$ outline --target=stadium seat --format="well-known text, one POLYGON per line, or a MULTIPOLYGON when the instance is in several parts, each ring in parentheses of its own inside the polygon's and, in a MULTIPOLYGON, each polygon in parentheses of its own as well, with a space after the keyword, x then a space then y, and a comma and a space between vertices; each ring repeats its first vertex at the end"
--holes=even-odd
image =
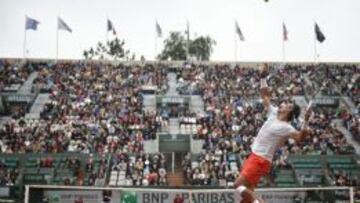
POLYGON ((238 169, 236 162, 230 162, 230 167, 231 171, 235 172, 239 170, 238 169))
POLYGON ((121 179, 123 180, 121 180, 119 178, 116 184, 118 186, 126 186, 126 180, 121 179))
POLYGON ((296 182, 294 177, 291 175, 278 175, 275 179, 275 183, 277 184, 281 183, 285 183, 292 184, 296 182))
POLYGON ((113 171, 115 170, 111 171, 110 177, 116 177, 117 179, 119 172, 117 171, 113 171))
POLYGON ((292 166, 296 169, 310 169, 317 168, 321 168, 321 164, 319 163, 298 163, 296 164, 292 164, 292 166))
POLYGON ((294 169, 310 169, 321 168, 321 166, 322 166, 319 158, 303 158, 295 157, 290 159, 290 163, 291 163, 294 169))
POLYGON ((117 180, 114 180, 110 179, 109 184, 109 186, 116 186, 117 184, 117 180))
POLYGON ((338 163, 330 163, 329 166, 331 169, 355 169, 356 167, 356 165, 352 163, 349 164, 345 163, 347 164, 343 163, 344 164, 338 163))
POLYGON ((23 173, 26 174, 37 174, 38 172, 38 168, 24 168, 23 173))
POLYGON ((25 165, 27 168, 38 167, 39 165, 39 160, 36 158, 30 158, 32 157, 28 158, 25 164, 25 165))
POLYGON ((51 174, 52 175, 54 173, 55 169, 53 168, 40 168, 39 171, 40 174, 51 174))
POLYGON ((199 167, 199 163, 195 161, 193 161, 191 165, 191 168, 194 169, 198 167, 199 167))
POLYGON ((353 161, 351 157, 335 157, 333 158, 328 158, 327 161, 329 164, 349 164, 353 163, 353 161))
POLYGON ((125 184, 127 186, 133 186, 133 181, 130 179, 126 179, 125 184))
POLYGON ((186 127, 185 124, 181 124, 180 127, 180 131, 183 135, 186 131, 186 127))
POLYGON ((16 157, 8 157, 10 158, 6 158, 4 163, 6 167, 13 169, 17 168, 18 162, 18 158, 16 157))

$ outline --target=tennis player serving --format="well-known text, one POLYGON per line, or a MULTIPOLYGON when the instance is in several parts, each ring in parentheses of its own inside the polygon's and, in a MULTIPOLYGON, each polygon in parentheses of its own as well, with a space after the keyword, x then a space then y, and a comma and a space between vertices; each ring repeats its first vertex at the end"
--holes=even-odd
POLYGON ((270 95, 270 90, 267 84, 266 79, 269 69, 267 64, 263 64, 260 68, 260 73, 261 77, 260 82, 260 93, 264 107, 267 112, 267 119, 259 131, 251 147, 252 152, 251 153, 246 160, 243 165, 239 176, 235 182, 236 193, 240 194, 242 200, 241 203, 259 203, 263 201, 256 197, 254 190, 262 176, 266 176, 270 172, 273 156, 276 150, 284 144, 288 138, 291 138, 298 142, 304 139, 308 134, 308 122, 310 115, 310 104, 305 112, 304 121, 300 131, 297 130, 289 123, 294 119, 299 117, 301 110, 299 106, 294 102, 284 101, 277 108, 270 103, 271 100, 270 95))

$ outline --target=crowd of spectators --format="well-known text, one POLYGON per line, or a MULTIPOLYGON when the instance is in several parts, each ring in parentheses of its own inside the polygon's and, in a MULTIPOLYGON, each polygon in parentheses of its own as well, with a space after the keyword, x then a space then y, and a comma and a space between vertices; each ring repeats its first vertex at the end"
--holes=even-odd
MULTIPOLYGON (((220 179, 224 179, 231 184, 232 177, 236 177, 238 171, 232 171, 235 162, 227 160, 229 156, 235 154, 238 169, 249 152, 251 144, 258 131, 265 119, 265 113, 261 104, 256 104, 256 100, 251 99, 259 96, 259 72, 255 69, 216 65, 212 67, 200 66, 182 70, 178 74, 179 82, 183 84, 182 93, 187 93, 186 88, 190 88, 192 92, 199 92, 204 101, 206 116, 196 120, 196 124, 201 126, 194 137, 206 141, 203 147, 204 153, 197 159, 184 158, 184 170, 187 183, 196 185, 218 183, 220 179), (211 159, 207 162, 204 157, 212 157, 220 154, 221 160, 211 159), (211 166, 216 164, 224 170, 211 166), (193 160, 198 163, 193 165, 193 160), (200 176, 202 181, 198 181, 200 176)), ((290 154, 354 154, 354 149, 346 140, 343 134, 339 132, 331 122, 333 119, 337 118, 336 108, 316 108, 310 123, 312 136, 301 143, 296 143, 291 139, 281 148, 277 151, 274 157, 274 168, 286 169, 291 167, 287 159, 290 154)), ((268 79, 269 85, 272 89, 272 96, 275 105, 281 100, 296 95, 305 95, 305 89, 310 87, 306 83, 304 74, 307 74, 307 67, 284 65, 286 66, 271 69, 268 79)), ((299 122, 293 124, 298 127, 299 122)))
POLYGON ((167 179, 167 173, 166 160, 164 154, 149 154, 141 153, 136 155, 132 155, 127 153, 119 153, 114 155, 111 168, 112 170, 109 184, 115 186, 115 185, 120 186, 157 186, 164 186, 168 184, 167 179))
POLYGON ((349 131, 351 132, 355 139, 356 140, 360 143, 360 120, 359 116, 353 116, 351 122, 350 121, 349 131))
POLYGON ((226 149, 223 150, 218 148, 212 152, 205 152, 200 154, 195 157, 191 157, 191 155, 187 155, 184 159, 182 165, 184 170, 185 184, 190 185, 198 185, 221 186, 225 187, 227 186, 231 187, 234 183, 235 179, 239 173, 239 169, 237 163, 237 154, 228 153, 226 149))
POLYGON ((360 66, 353 64, 337 65, 321 64, 316 66, 312 65, 308 65, 306 68, 306 72, 309 78, 314 85, 314 89, 318 89, 319 87, 323 87, 322 92, 321 90, 322 95, 339 96, 343 95, 344 96, 349 96, 357 107, 359 104, 360 96, 360 66))
POLYGON ((196 133, 199 128, 201 128, 201 126, 198 121, 200 117, 202 116, 195 113, 192 113, 188 111, 186 111, 179 117, 180 133, 185 134, 192 134, 196 133))
POLYGON ((245 107, 239 106, 231 109, 227 106, 222 110, 215 112, 208 112, 207 116, 197 120, 197 124, 201 126, 193 137, 196 139, 204 139, 203 153, 193 159, 189 156, 185 157, 184 163, 183 167, 184 167, 187 183, 196 185, 203 184, 213 185, 220 184, 223 186, 231 185, 238 174, 238 170, 241 165, 238 163, 242 163, 250 151, 250 147, 256 134, 256 130, 258 130, 263 122, 263 109, 261 105, 256 105, 245 107))
POLYGON ((331 108, 327 107, 316 107, 313 111, 313 116, 309 123, 311 131, 311 136, 307 139, 305 139, 302 143, 290 145, 288 145, 292 148, 289 148, 290 152, 296 154, 316 154, 320 155, 343 154, 354 154, 355 151, 352 145, 347 142, 345 136, 340 132, 336 129, 335 125, 331 121, 336 118, 336 109, 331 108))
POLYGON ((19 170, 15 168, 11 168, 7 167, 4 163, 0 162, 0 186, 10 186, 15 185, 19 174, 19 170))
MULTIPOLYGON (((14 153, 38 152, 42 150, 37 148, 39 147, 31 144, 31 143, 34 138, 33 136, 41 123, 38 120, 12 119, 4 124, 0 129, 0 143, 1 153, 11 154, 14 153)), ((38 141, 41 142, 46 138, 45 137, 38 141)))
POLYGON ((15 60, 1 60, 0 58, 0 92, 3 91, 14 91, 16 92, 25 81, 33 70, 33 69, 29 68, 27 64, 23 64, 21 61, 15 60))
POLYGON ((116 66, 105 64, 83 64, 74 62, 72 63, 59 63, 55 65, 38 65, 39 75, 34 84, 45 84, 52 88, 50 98, 42 111, 40 120, 28 120, 22 119, 14 120, 6 124, 1 132, 6 139, 2 139, 2 152, 8 153, 17 152, 62 152, 71 151, 89 153, 101 153, 122 151, 129 152, 139 152, 143 150, 142 140, 154 139, 158 127, 155 114, 142 111, 142 99, 141 86, 147 84, 156 85, 159 89, 166 88, 166 73, 163 68, 157 68, 150 66, 144 68, 116 66))
MULTIPOLYGON (((349 96, 357 107, 360 103, 360 67, 352 64, 340 65, 323 64, 295 65, 286 64, 284 65, 271 65, 268 83, 273 89, 273 97, 279 97, 310 94, 311 95, 317 92, 321 88, 322 95, 338 96, 342 95, 349 96), (304 79, 308 76, 308 80, 304 79)), ((245 67, 236 66, 231 68, 229 65, 219 65, 209 66, 201 65, 197 66, 193 65, 191 68, 183 69, 178 73, 178 81, 182 84, 179 88, 180 93, 185 94, 203 94, 209 91, 209 89, 216 88, 218 92, 211 91, 213 95, 224 94, 224 88, 227 93, 234 95, 240 94, 249 98, 259 95, 257 90, 259 78, 259 72, 254 68, 249 66, 245 67), (223 78, 227 79, 225 83, 223 78)))
POLYGON ((341 114, 341 118, 343 121, 344 126, 346 127, 349 132, 353 135, 354 139, 360 143, 360 119, 359 115, 353 115, 351 114, 347 111, 343 111, 341 114))
MULTIPOLYGON (((105 154, 102 155, 100 159, 94 159, 93 154, 90 154, 87 160, 86 165, 86 174, 88 174, 87 180, 87 185, 103 186, 105 183, 106 174, 108 170, 108 160, 105 154)), ((82 178, 83 174, 79 177, 82 178)), ((78 176, 80 175, 79 173, 78 176)))
MULTIPOLYGON (((50 99, 41 113, 39 120, 13 119, 0 128, 0 147, 2 153, 50 152, 55 153, 67 152, 96 153, 114 153, 117 159, 112 160, 111 169, 117 172, 116 185, 127 185, 167 185, 166 175, 165 157, 160 154, 151 156, 142 154, 144 140, 154 139, 160 127, 167 126, 173 111, 169 108, 160 108, 155 112, 143 112, 143 103, 142 86, 156 86, 160 93, 167 90, 167 68, 148 66, 143 67, 135 66, 113 65, 104 63, 66 62, 54 64, 42 63, 28 63, 24 65, 2 61, 0 65, 0 91, 13 84, 22 84, 33 70, 38 70, 38 75, 33 84, 33 92, 50 92, 50 99), (121 171, 124 178, 119 181, 121 171), (130 156, 131 152, 139 155, 130 156)), ((235 179, 243 161, 250 152, 251 143, 265 119, 265 113, 261 104, 257 104, 260 74, 256 68, 225 65, 218 64, 214 66, 194 65, 178 71, 177 76, 180 86, 177 90, 182 94, 200 94, 204 102, 205 115, 197 115, 188 111, 177 112, 176 116, 180 118, 180 125, 195 125, 197 130, 193 138, 204 140, 203 153, 194 157, 187 155, 182 162, 187 185, 217 185, 230 186, 235 179)), ((335 66, 325 65, 314 66, 283 65, 270 67, 268 83, 271 88, 274 102, 297 95, 310 95, 325 84, 321 93, 325 95, 348 95, 359 107, 359 68, 354 65, 335 66)), ((290 168, 287 158, 290 154, 352 154, 354 150, 344 137, 331 123, 332 119, 336 118, 334 110, 316 108, 310 124, 312 137, 301 143, 294 143, 291 139, 274 155, 274 168, 290 168)), ((94 160, 90 157, 86 167, 87 173, 91 175, 87 178, 89 185, 101 185, 107 170, 107 159, 101 159, 99 167, 94 168, 94 160)), ((349 115, 341 114, 349 130, 355 136, 359 134, 359 118, 349 115)))
MULTIPOLYGON (((184 162, 184 167, 186 183, 198 185, 201 184, 209 184, 218 183, 222 179, 231 184, 233 181, 233 177, 237 177, 238 170, 246 157, 250 152, 250 146, 263 121, 261 118, 262 114, 259 107, 258 112, 254 111, 251 106, 247 110, 252 114, 246 113, 242 115, 246 115, 240 125, 231 125, 230 129, 226 130, 221 130, 227 128, 219 128, 213 123, 209 124, 210 128, 202 127, 194 137, 204 139, 205 143, 203 148, 205 152, 194 159, 189 159, 189 157, 185 157, 184 162), (197 177, 210 177, 210 180, 204 181, 197 181, 193 179, 197 177), (204 164, 211 165, 205 169, 204 164), (204 174, 199 176, 193 174, 204 174), (218 170, 220 166, 223 170, 218 170), (198 163, 194 165, 194 161, 198 163)), ((331 120, 322 112, 316 112, 312 120, 311 125, 312 130, 310 138, 306 139, 301 143, 297 143, 289 139, 286 144, 278 150, 275 154, 273 162, 273 170, 278 169, 291 169, 291 165, 288 160, 289 154, 318 155, 347 154, 353 154, 354 152, 352 145, 348 144, 345 138, 330 122, 331 120)), ((222 186, 228 186, 224 182, 222 186)), ((274 180, 274 176, 269 178, 274 180)))
MULTIPOLYGON (((197 94, 222 97, 229 99, 230 96, 234 97, 239 96, 250 98, 259 96, 257 89, 259 86, 259 79, 260 77, 258 69, 249 66, 243 67, 238 66, 232 67, 228 65, 220 65, 208 66, 200 65, 187 69, 183 69, 178 72, 178 80, 181 85, 179 88, 180 93, 185 94, 197 94)), ((274 97, 298 95, 304 95, 304 87, 305 83, 303 75, 304 69, 299 66, 284 65, 280 67, 270 67, 271 73, 269 76, 269 86, 273 87, 273 95, 274 97)))
POLYGON ((51 93, 51 91, 54 85, 52 76, 50 67, 47 65, 43 64, 38 66, 38 74, 36 78, 34 79, 32 88, 32 92, 39 93, 51 93))
POLYGON ((360 180, 358 176, 356 175, 352 175, 348 172, 344 170, 342 171, 336 171, 332 173, 331 173, 330 177, 332 181, 332 183, 330 184, 337 186, 359 186, 360 184, 360 180))
MULTIPOLYGON (((40 115, 40 119, 26 119, 22 117, 18 119, 12 119, 4 124, 0 130, 0 147, 2 153, 52 153, 75 152, 90 154, 86 167, 86 178, 81 170, 76 169, 74 173, 79 176, 80 180, 71 179, 59 181, 62 183, 71 185, 75 184, 104 185, 107 168, 106 160, 101 159, 99 163, 95 164, 91 154, 122 153, 139 153, 143 151, 143 141, 155 138, 159 125, 157 112, 145 112, 142 108, 143 97, 142 92, 142 86, 155 86, 159 92, 164 92, 167 88, 166 68, 150 66, 141 67, 137 66, 128 66, 97 63, 67 62, 54 64, 41 62, 24 65, 24 70, 5 64, 0 76, 7 78, 14 78, 14 80, 1 80, 3 86, 26 80, 32 67, 37 70, 38 74, 33 83, 33 93, 45 92, 50 93, 50 98, 40 115)), ((165 184, 164 169, 156 171, 160 173, 157 179, 158 184, 165 184)), ((41 167, 52 167, 52 160, 41 162, 41 167)), ((157 168, 152 168, 151 175, 157 168)))
POLYGON ((168 125, 169 125, 169 121, 170 117, 168 111, 164 110, 157 110, 156 113, 156 125, 160 126, 159 127, 159 129, 163 130, 167 129, 168 125))
POLYGON ((79 158, 71 157, 66 159, 65 160, 65 161, 58 166, 57 165, 56 170, 55 179, 58 178, 60 182, 60 184, 69 185, 78 185, 82 184, 82 181, 80 182, 79 178, 83 178, 81 176, 81 165, 80 160, 79 158), (66 175, 60 173, 63 171, 70 172, 70 174, 66 175), (70 175, 72 176, 67 176, 70 175))

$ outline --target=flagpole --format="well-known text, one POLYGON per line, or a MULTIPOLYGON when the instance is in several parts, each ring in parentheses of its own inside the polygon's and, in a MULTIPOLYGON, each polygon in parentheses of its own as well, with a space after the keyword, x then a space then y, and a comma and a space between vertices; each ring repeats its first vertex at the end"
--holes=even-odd
POLYGON ((285 62, 285 40, 283 40, 282 45, 282 60, 284 64, 285 62))
POLYGON ((317 61, 317 51, 316 38, 316 34, 315 32, 314 43, 314 63, 318 62, 317 61))
MULTIPOLYGON (((107 27, 106 29, 106 40, 104 44, 105 48, 107 45, 109 40, 108 37, 108 33, 109 31, 107 27)), ((108 20, 108 19, 107 18, 107 20, 108 20)), ((107 21, 107 23, 108 23, 108 22, 107 21)))
MULTIPOLYGON (((316 35, 316 31, 314 31, 314 63, 318 62, 317 61, 317 49, 316 40, 317 36, 316 35)), ((314 28, 312 29, 315 29, 316 22, 314 18, 313 20, 314 24, 314 28)))
POLYGON ((238 47, 237 46, 237 39, 236 28, 235 26, 234 39, 234 61, 237 62, 237 54, 238 56, 237 51, 238 47))
POLYGON ((26 25, 24 31, 24 35, 23 50, 23 57, 25 60, 26 56, 26 42, 27 36, 26 37, 27 33, 26 25))
POLYGON ((105 43, 106 45, 109 40, 108 39, 108 32, 109 32, 106 28, 106 39, 105 43))
POLYGON ((283 21, 283 25, 282 23, 283 28, 282 32, 283 30, 282 43, 282 62, 285 63, 285 34, 288 35, 286 34, 288 33, 284 33, 288 31, 285 31, 285 27, 284 20, 283 21))
POLYGON ((106 39, 105 44, 107 44, 108 40, 108 31, 109 33, 108 26, 109 21, 108 23, 109 19, 110 18, 106 17, 106 39))
POLYGON ((156 61, 157 47, 157 36, 155 32, 155 41, 154 54, 154 60, 156 61))
POLYGON ((154 61, 156 61, 157 47, 157 34, 158 36, 157 29, 157 20, 155 20, 155 28, 154 43, 154 61))
POLYGON ((189 48, 190 34, 190 27, 188 19, 187 20, 187 47, 186 60, 190 59, 189 58, 189 48))
POLYGON ((57 26, 56 39, 56 62, 58 60, 58 56, 59 44, 59 29, 57 26))

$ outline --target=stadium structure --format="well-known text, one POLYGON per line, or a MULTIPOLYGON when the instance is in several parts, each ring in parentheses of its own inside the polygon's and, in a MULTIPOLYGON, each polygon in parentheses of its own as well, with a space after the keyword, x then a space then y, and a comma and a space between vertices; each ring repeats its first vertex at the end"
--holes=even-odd
MULTIPOLYGON (((266 117, 259 95, 259 63, 202 62, 118 62, 78 60, 0 59, 0 202, 51 203, 156 203, 160 202, 225 203, 238 202, 234 189, 234 182, 250 150, 250 146, 266 117)), ((312 101, 312 115, 310 119, 311 134, 300 144, 290 139, 275 154, 270 175, 262 179, 256 191, 267 203, 281 203, 360 202, 360 119, 359 115, 360 99, 360 65, 352 63, 269 63, 270 73, 267 79, 271 91, 273 104, 277 104, 285 98, 294 100, 303 110, 312 101)), ((292 125, 300 127, 302 117, 292 125)))

